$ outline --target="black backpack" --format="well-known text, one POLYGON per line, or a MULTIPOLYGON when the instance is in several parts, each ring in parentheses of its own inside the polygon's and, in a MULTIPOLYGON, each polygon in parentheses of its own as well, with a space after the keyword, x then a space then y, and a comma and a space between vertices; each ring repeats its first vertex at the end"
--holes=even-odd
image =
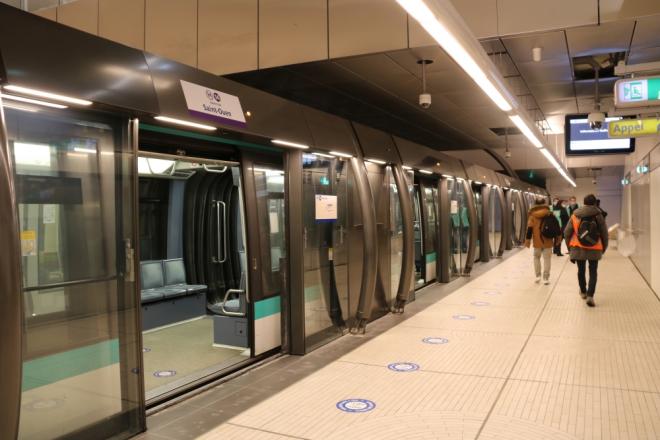
POLYGON ((577 233, 577 237, 579 242, 584 246, 588 247, 592 247, 596 245, 599 241, 601 237, 600 230, 597 220, 595 216, 591 216, 589 217, 583 217, 580 221, 577 233))
POLYGON ((550 214, 543 218, 540 229, 541 235, 545 238, 550 239, 554 239, 561 235, 561 228, 557 219, 554 214, 550 214))

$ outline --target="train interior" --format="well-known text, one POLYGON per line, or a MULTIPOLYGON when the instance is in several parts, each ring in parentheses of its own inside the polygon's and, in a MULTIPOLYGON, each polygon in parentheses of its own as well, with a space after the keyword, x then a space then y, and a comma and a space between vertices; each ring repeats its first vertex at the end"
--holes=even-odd
POLYGON ((250 356, 247 292, 247 280, 243 200, 240 171, 237 164, 163 156, 143 153, 138 157, 141 291, 145 387, 148 400, 204 377, 211 373, 243 361, 250 356))

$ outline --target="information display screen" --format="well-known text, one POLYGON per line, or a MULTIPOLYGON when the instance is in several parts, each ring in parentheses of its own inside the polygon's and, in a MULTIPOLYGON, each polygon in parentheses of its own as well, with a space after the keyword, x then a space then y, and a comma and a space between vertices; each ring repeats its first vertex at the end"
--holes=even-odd
POLYGON ((567 115, 565 122, 565 133, 566 155, 573 155, 615 154, 622 154, 629 153, 634 151, 635 142, 634 138, 612 139, 608 138, 608 123, 622 118, 616 117, 607 118, 600 129, 591 129, 588 120, 588 115, 584 114, 582 115, 567 115))

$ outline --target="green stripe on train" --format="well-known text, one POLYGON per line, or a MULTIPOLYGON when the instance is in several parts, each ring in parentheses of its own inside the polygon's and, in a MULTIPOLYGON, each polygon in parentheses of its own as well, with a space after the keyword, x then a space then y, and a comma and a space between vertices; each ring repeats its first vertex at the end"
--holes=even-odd
POLYGON ((30 360, 23 363, 23 373, 22 390, 26 391, 55 382, 114 364, 119 362, 119 343, 117 338, 82 347, 30 360))
POLYGON ((281 301, 280 296, 276 296, 259 301, 257 301, 254 308, 255 320, 267 317, 281 312, 281 301))

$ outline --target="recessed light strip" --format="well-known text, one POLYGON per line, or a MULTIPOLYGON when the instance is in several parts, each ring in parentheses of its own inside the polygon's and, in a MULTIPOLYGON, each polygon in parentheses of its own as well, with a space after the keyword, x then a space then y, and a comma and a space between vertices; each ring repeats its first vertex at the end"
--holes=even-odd
POLYGON ((445 14, 434 14, 425 1, 419 0, 396 0, 407 12, 411 16, 429 33, 451 58, 453 58, 459 65, 500 109, 504 111, 508 111, 512 110, 511 104, 494 85, 476 61, 460 43, 457 39, 437 17, 445 14))
POLYGON ((433 174, 433 172, 428 170, 422 169, 420 169, 419 172, 425 174, 429 175, 433 174))
POLYGON ((330 154, 334 156, 346 158, 352 158, 353 156, 349 154, 344 153, 335 151, 331 151, 330 154))
POLYGON ((317 152, 313 152, 312 154, 319 157, 326 158, 333 158, 335 157, 329 154, 326 154, 317 152))
POLYGON ((59 109, 64 109, 68 108, 67 106, 40 100, 33 99, 19 96, 4 94, 0 94, 0 98, 15 101, 39 105, 59 109))
POLYGON ((513 115, 509 117, 514 124, 518 127, 528 140, 537 148, 543 148, 543 144, 541 142, 523 120, 519 115, 513 115))
POLYGON ((209 131, 214 131, 218 128, 211 126, 207 125, 189 121, 179 119, 166 116, 156 116, 155 119, 161 121, 179 125, 191 127, 209 131))
POLYGON ((375 164, 382 165, 386 165, 384 164, 388 163, 382 160, 369 158, 364 160, 375 164))
POLYGON ((307 149, 311 148, 308 145, 284 140, 276 139, 271 140, 272 143, 278 145, 301 149, 307 149))
POLYGON ((88 106, 94 104, 90 101, 81 99, 67 96, 34 89, 13 85, 7 85, 2 88, 14 92, 53 100, 58 101, 65 102, 77 105, 88 106))

